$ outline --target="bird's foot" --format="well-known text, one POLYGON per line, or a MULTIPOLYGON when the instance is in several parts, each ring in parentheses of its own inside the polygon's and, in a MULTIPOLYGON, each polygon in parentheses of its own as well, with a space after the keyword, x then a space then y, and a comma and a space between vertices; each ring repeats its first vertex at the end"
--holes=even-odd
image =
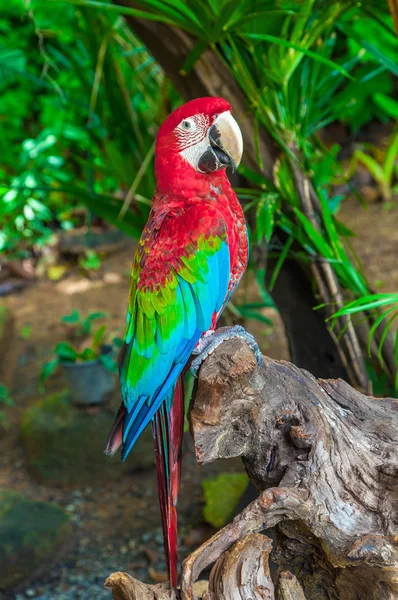
POLYGON ((196 356, 191 363, 190 369, 195 378, 201 365, 204 361, 222 342, 235 338, 241 338, 247 343, 254 354, 258 365, 262 363, 262 355, 259 347, 254 337, 249 333, 240 325, 236 325, 222 331, 212 331, 205 334, 199 341, 193 352, 196 356))

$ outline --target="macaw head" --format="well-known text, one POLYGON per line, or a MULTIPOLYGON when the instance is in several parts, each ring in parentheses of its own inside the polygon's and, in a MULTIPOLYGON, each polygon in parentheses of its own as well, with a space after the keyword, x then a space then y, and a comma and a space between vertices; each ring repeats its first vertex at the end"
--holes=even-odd
POLYGON ((238 125, 231 113, 231 106, 225 99, 214 97, 206 97, 193 100, 176 109, 165 121, 160 128, 157 139, 155 161, 155 172, 158 184, 165 184, 169 189, 179 183, 187 185, 187 180, 198 180, 197 175, 209 175, 223 170, 227 167, 237 168, 241 159, 243 148, 242 134, 238 125))

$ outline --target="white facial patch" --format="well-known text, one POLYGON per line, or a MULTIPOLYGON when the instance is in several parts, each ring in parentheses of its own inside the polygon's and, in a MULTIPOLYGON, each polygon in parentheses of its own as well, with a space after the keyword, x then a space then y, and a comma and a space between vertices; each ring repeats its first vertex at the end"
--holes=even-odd
POLYGON ((180 152, 204 139, 208 128, 208 118, 205 116, 200 114, 182 120, 176 128, 175 132, 179 145, 180 152))
POLYGON ((208 149, 209 145, 207 138, 205 138, 193 145, 186 148, 182 151, 180 153, 183 158, 197 171, 202 172, 198 167, 199 160, 208 149))

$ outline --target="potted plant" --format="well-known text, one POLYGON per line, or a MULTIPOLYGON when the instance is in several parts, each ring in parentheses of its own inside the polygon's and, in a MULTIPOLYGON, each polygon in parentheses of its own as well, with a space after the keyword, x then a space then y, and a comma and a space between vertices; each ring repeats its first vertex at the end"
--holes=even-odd
POLYGON ((60 367, 63 372, 73 402, 78 405, 92 405, 104 402, 106 395, 114 390, 114 375, 117 371, 117 364, 115 359, 116 351, 122 344, 121 338, 116 337, 110 338, 105 323, 93 329, 93 321, 106 318, 108 314, 100 312, 91 313, 83 319, 77 310, 73 310, 71 314, 62 317, 60 321, 71 327, 73 332, 73 343, 66 341, 59 342, 54 348, 55 357, 43 365, 40 377, 40 384, 42 389, 46 380, 60 367))

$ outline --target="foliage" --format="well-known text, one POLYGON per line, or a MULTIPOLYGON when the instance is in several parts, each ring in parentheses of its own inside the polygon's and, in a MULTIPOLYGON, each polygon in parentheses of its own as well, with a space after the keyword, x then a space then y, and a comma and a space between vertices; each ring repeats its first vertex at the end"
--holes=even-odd
POLYGON ((69 341, 63 341, 56 344, 53 351, 55 356, 44 364, 40 376, 40 386, 43 391, 44 383, 57 369, 61 363, 87 362, 95 360, 99 360, 104 367, 114 373, 118 372, 116 361, 114 357, 116 350, 121 347, 122 341, 120 337, 114 337, 110 339, 106 339, 110 337, 105 323, 94 329, 92 324, 99 319, 107 318, 107 314, 102 312, 94 312, 89 314, 83 318, 75 308, 71 314, 61 317, 61 322, 72 328, 75 337, 82 338, 79 345, 70 343, 69 341))
MULTIPOLYGON (((381 196, 385 202, 390 202, 393 195, 398 193, 398 130, 391 135, 382 161, 378 160, 370 154, 359 149, 354 151, 349 169, 349 174, 354 173, 359 162, 369 171, 379 187, 381 196)), ((374 147, 367 148, 375 155, 379 153, 379 149, 374 147)))
POLYGON ((84 256, 79 259, 79 264, 84 270, 89 271, 93 270, 95 271, 99 269, 101 265, 101 260, 97 253, 93 250, 87 249, 84 256))
POLYGON ((61 322, 71 327, 74 331, 77 336, 84 336, 88 337, 93 335, 92 326, 94 322, 99 319, 103 319, 107 317, 107 313, 98 311, 99 312, 93 312, 89 314, 83 318, 80 313, 77 309, 73 309, 69 315, 65 315, 60 318, 61 322))
POLYGON ((36 139, 24 139, 18 163, 19 174, 11 180, 10 186, 0 186, 0 192, 2 199, 0 206, 0 217, 2 224, 2 230, 0 234, 0 250, 15 258, 23 258, 29 255, 28 249, 38 249, 51 243, 53 234, 50 222, 59 217, 61 221, 61 226, 66 229, 74 225, 64 214, 62 219, 60 214, 64 209, 61 199, 55 196, 51 209, 47 206, 47 197, 46 186, 51 185, 54 179, 54 171, 61 173, 61 177, 65 175, 61 169, 64 161, 61 156, 54 154, 54 149, 57 139, 52 130, 44 129, 36 139))
POLYGON ((222 473, 214 477, 202 480, 205 501, 205 505, 203 510, 204 520, 216 528, 220 528, 228 521, 248 484, 248 479, 246 473, 222 473))
MULTIPOLYGON (((373 316, 374 321, 370 329, 368 337, 368 353, 371 354, 371 344, 378 328, 382 328, 383 332, 378 343, 377 352, 381 365, 383 365, 382 349, 387 337, 389 331, 394 331, 394 323, 398 318, 398 293, 382 293, 376 294, 365 295, 358 299, 347 304, 340 310, 333 315, 332 322, 342 315, 346 315, 351 316, 361 314, 365 311, 369 311, 373 316), (375 312, 375 308, 383 310, 375 312)), ((394 354, 398 365, 398 329, 395 327, 395 331, 394 354)), ((398 393, 398 372, 395 379, 395 389, 398 393)))
MULTIPOLYGON (((106 0, 29 0, 26 5, 22 0, 13 0, 0 22, 0 29, 8 38, 0 48, 0 115, 5 122, 5 133, 1 141, 4 160, 0 175, 0 216, 5 224, 0 235, 0 246, 8 258, 38 253, 59 228, 67 229, 81 223, 81 207, 85 206, 85 223, 89 225, 93 213, 137 238, 147 217, 153 186, 153 144, 159 122, 180 101, 159 67, 122 18, 127 15, 154 20, 181 28, 196 41, 180 72, 188 74, 208 46, 220 57, 245 95, 247 108, 255 121, 257 148, 260 128, 266 128, 282 151, 271 182, 264 175, 260 151, 256 171, 242 165, 239 171, 249 184, 238 191, 247 211, 256 212, 251 242, 266 245, 270 254, 276 256, 276 266, 270 278, 272 287, 288 255, 304 263, 323 261, 331 265, 349 300, 369 296, 370 288, 354 254, 350 250, 351 231, 337 218, 342 196, 334 194, 333 183, 345 174, 339 162, 339 146, 325 148, 319 134, 324 127, 340 120, 354 133, 374 120, 386 123, 397 117, 397 103, 393 96, 393 79, 398 73, 396 62, 398 43, 386 5, 370 0, 366 3, 348 2, 249 0, 143 0, 126 8, 106 0), (315 224, 303 210, 294 174, 297 167, 313 188, 321 213, 315 224)), ((358 151, 355 160, 361 160, 370 170, 386 196, 394 191, 394 160, 395 138, 392 139, 381 166, 366 152, 358 151)), ((261 306, 230 307, 239 316, 261 318, 261 306)), ((98 257, 92 253, 81 260, 82 269, 98 267, 98 257)))
MULTIPOLYGON (((277 229, 285 234, 286 241, 276 252, 277 258, 276 267, 271 277, 271 288, 288 254, 305 263, 321 260, 329 263, 347 295, 356 298, 369 295, 370 288, 355 255, 350 252, 351 232, 337 219, 336 214, 342 198, 333 196, 332 184, 337 171, 342 169, 335 157, 339 149, 326 150, 319 138, 319 130, 339 119, 349 123, 354 132, 375 117, 386 121, 394 114, 395 106, 392 91, 392 77, 398 74, 395 58, 398 50, 398 43, 387 8, 373 3, 302 1, 276 3, 269 0, 254 3, 249 0, 243 2, 180 0, 172 4, 163 0, 141 0, 140 5, 147 13, 139 16, 180 27, 193 36, 196 42, 181 71, 187 74, 208 46, 216 52, 243 92, 257 127, 265 127, 280 147, 281 157, 274 171, 274 183, 262 175, 263 165, 259 150, 257 172, 250 171, 243 163, 240 171, 253 187, 240 190, 240 194, 256 212, 256 228, 252 235, 258 243, 265 242, 272 252, 273 232, 277 229), (303 192, 297 188, 297 169, 312 188, 319 208, 319 218, 312 218, 303 207, 303 192)), ((116 9, 108 2, 97 3, 91 0, 69 0, 77 6, 102 6, 105 12, 116 9)), ((385 187, 389 177, 391 156, 380 183, 385 187)), ((118 8, 123 13, 138 16, 137 8, 118 8)))
MULTIPOLYGON (((14 406, 14 402, 7 387, 0 383, 0 406, 2 405, 10 407, 14 406)), ((0 409, 0 423, 3 427, 7 427, 8 425, 6 417, 4 411, 0 409)))
POLYGON ((5 121, 4 133, 0 141, 3 160, 0 172, 0 217, 4 225, 0 239, 0 252, 11 258, 22 258, 49 243, 58 228, 69 229, 81 222, 81 206, 88 207, 87 224, 92 212, 137 238, 146 220, 153 189, 153 143, 159 122, 164 118, 169 90, 160 69, 118 15, 108 15, 67 6, 53 6, 50 12, 46 0, 28 1, 29 13, 22 2, 14 2, 8 10, 8 18, 0 18, 0 30, 7 34, 7 47, 0 50, 0 74, 4 74, 0 84, 0 118, 5 121), (166 102, 158 102, 162 93, 166 102))

